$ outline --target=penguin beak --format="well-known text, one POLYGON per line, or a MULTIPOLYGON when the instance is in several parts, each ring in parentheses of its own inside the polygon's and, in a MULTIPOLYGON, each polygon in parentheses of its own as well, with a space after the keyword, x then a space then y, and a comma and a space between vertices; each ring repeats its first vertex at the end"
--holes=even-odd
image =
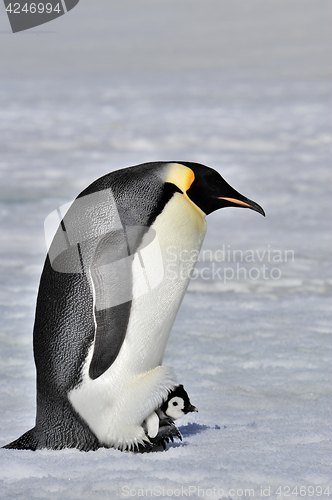
POLYGON ((198 410, 194 405, 190 404, 186 409, 185 413, 194 412, 198 412, 198 410))
POLYGON ((262 207, 255 202, 245 197, 239 193, 236 192, 236 193, 235 197, 218 197, 218 199, 227 201, 227 206, 234 206, 252 209, 253 210, 259 213, 265 217, 265 213, 262 207))

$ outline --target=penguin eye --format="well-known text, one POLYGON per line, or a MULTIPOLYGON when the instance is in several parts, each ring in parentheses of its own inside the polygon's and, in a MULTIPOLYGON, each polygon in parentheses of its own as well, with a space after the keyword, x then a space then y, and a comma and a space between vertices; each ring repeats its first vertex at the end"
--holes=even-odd
POLYGON ((177 406, 178 404, 179 403, 175 401, 171 404, 174 406, 177 406))

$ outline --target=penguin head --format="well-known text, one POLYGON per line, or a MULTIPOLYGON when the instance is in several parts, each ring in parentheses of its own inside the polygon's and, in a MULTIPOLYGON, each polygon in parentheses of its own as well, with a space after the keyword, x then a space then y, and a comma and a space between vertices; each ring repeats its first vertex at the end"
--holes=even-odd
POLYGON ((191 404, 189 397, 187 393, 184 389, 183 385, 179 385, 169 393, 168 398, 161 407, 165 414, 174 420, 179 418, 190 412, 198 412, 197 408, 191 404))
POLYGON ((206 215, 207 215, 221 208, 228 207, 233 207, 248 208, 257 212, 264 216, 264 211, 260 205, 244 196, 231 187, 217 171, 211 168, 201 164, 190 162, 181 162, 177 163, 171 163, 169 169, 169 175, 167 181, 173 183, 179 191, 185 195, 206 215))

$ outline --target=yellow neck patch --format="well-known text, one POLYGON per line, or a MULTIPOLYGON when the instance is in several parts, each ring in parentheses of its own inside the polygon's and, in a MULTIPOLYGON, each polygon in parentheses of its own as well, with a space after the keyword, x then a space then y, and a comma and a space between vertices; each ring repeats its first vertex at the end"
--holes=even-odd
POLYGON ((189 189, 195 178, 194 172, 190 168, 178 163, 169 163, 166 171, 165 182, 171 183, 175 185, 184 193, 189 189))

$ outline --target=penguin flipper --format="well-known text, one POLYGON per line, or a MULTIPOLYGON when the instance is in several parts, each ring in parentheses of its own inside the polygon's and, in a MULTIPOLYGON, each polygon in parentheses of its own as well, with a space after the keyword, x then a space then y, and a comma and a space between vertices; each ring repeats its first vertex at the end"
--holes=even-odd
POLYGON ((95 312, 96 327, 94 348, 92 360, 89 369, 89 375, 93 380, 102 375, 114 362, 119 352, 125 338, 127 327, 131 306, 131 301, 113 307, 95 312))
POLYGON ((102 375, 114 362, 120 350, 126 334, 131 309, 132 297, 132 265, 135 252, 147 228, 137 226, 137 228, 128 228, 109 232, 98 242, 92 261, 90 269, 90 276, 92 284, 94 300, 95 338, 93 355, 89 370, 90 378, 95 379, 102 375))
POLYGON ((146 432, 148 437, 150 438, 154 438, 157 436, 159 429, 159 418, 156 412, 154 411, 147 417, 144 423, 146 427, 146 432))

